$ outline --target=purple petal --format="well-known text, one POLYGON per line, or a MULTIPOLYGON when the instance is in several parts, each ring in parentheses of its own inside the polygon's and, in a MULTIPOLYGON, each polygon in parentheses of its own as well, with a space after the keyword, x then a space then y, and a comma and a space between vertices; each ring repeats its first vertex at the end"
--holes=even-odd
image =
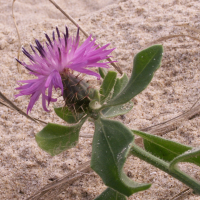
POLYGON ((48 112, 51 111, 47 109, 46 104, 46 100, 45 95, 46 94, 42 93, 42 105, 44 110, 48 112))
POLYGON ((27 109, 27 115, 29 111, 31 111, 36 101, 38 100, 41 93, 42 92, 38 91, 32 95, 27 109))

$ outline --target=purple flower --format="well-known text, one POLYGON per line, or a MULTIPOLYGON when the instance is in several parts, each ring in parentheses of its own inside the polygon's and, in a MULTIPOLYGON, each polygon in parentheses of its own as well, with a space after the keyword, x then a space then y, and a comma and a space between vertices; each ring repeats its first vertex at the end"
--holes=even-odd
POLYGON ((29 73, 37 76, 37 79, 18 81, 26 84, 15 89, 20 90, 20 92, 15 97, 26 95, 31 95, 30 101, 27 109, 27 113, 32 110, 35 103, 39 98, 42 93, 42 106, 45 111, 49 111, 46 106, 46 100, 48 103, 57 101, 57 99, 52 98, 52 92, 53 86, 55 89, 60 88, 63 95, 63 87, 62 80, 61 76, 71 73, 75 71, 86 74, 95 76, 99 79, 101 75, 86 68, 95 67, 102 67, 107 68, 109 62, 105 62, 97 63, 104 59, 108 58, 108 56, 114 49, 105 50, 108 44, 100 48, 95 44, 95 39, 91 41, 91 37, 90 35, 80 47, 79 44, 79 28, 78 28, 76 37, 69 37, 68 33, 68 29, 66 26, 66 33, 64 33, 62 38, 57 27, 56 28, 58 38, 56 41, 54 30, 53 33, 53 40, 51 40, 47 34, 45 34, 47 41, 45 46, 41 44, 38 40, 35 40, 36 44, 35 49, 31 44, 30 46, 33 52, 33 56, 29 53, 22 47, 22 51, 30 60, 30 64, 27 64, 16 59, 23 66, 31 72, 29 73), (47 88, 48 90, 47 95, 46 92, 47 88))

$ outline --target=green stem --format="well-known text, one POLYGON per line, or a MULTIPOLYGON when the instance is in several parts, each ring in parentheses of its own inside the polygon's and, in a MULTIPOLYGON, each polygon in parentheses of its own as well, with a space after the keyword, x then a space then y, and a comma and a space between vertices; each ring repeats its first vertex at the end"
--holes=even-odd
POLYGON ((175 167, 172 169, 169 168, 169 163, 162 160, 148 152, 144 150, 135 144, 134 144, 132 148, 131 149, 131 154, 137 157, 154 166, 169 174, 175 178, 182 182, 194 190, 195 194, 199 194, 200 196, 200 183, 193 179, 185 173, 181 171, 180 170, 177 166, 173 166, 175 167))
POLYGON ((183 154, 178 156, 171 161, 170 164, 169 168, 172 169, 173 169, 175 165, 179 162, 184 162, 184 161, 193 157, 195 157, 199 155, 200 155, 200 149, 195 149, 195 148, 192 150, 187 151, 183 154))

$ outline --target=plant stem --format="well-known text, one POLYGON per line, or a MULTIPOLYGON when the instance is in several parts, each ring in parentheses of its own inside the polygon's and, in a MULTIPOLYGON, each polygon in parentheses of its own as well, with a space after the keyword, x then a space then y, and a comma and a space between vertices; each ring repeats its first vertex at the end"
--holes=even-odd
POLYGON ((185 184, 194 190, 195 194, 199 194, 200 196, 200 183, 183 172, 176 166, 172 169, 169 168, 169 163, 162 160, 148 152, 144 150, 135 144, 134 144, 132 148, 131 149, 131 154, 158 168, 172 176, 185 184))

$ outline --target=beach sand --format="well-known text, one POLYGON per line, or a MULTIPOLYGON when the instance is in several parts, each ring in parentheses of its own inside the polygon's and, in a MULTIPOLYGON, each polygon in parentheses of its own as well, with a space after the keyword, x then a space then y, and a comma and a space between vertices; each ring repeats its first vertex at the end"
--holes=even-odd
MULTIPOLYGON (((139 51, 151 45, 153 41, 163 36, 182 34, 200 38, 200 0, 169 0, 165 1, 155 0, 110 0, 106 1, 94 0, 56 0, 57 4, 66 12, 72 16, 88 33, 93 35, 102 46, 110 42, 110 48, 116 48, 112 54, 113 58, 125 73, 130 77, 132 68, 133 58, 139 51)), ((16 111, 0 104, 0 199, 6 200, 25 199, 32 195, 45 185, 61 177, 90 159, 92 139, 81 137, 77 146, 57 156, 52 157, 38 147, 34 135, 44 127, 43 123, 37 124, 21 115, 16 111)), ((177 116, 190 109, 200 96, 200 58, 199 41, 188 37, 177 37, 156 43, 163 44, 164 52, 162 64, 148 87, 133 100, 134 108, 122 118, 116 117, 131 129, 140 129, 163 122, 177 116)), ((34 42, 36 38, 41 42, 45 42, 44 32, 51 34, 57 25, 62 32, 68 26, 70 35, 76 35, 76 27, 59 11, 48 0, 16 0, 14 10, 16 22, 19 30, 22 44, 26 49, 30 50, 29 44, 34 42)), ((18 80, 30 79, 28 72, 21 67, 21 75, 18 71, 17 63, 14 59, 17 55, 19 43, 12 16, 12 0, 0 0, 0 91, 20 108, 26 112, 30 97, 25 96, 14 99, 18 80)), ((152 183, 151 189, 134 194, 128 200, 167 200, 187 188, 184 184, 163 172, 136 158, 129 157, 125 165, 125 170, 134 181, 148 183, 152 183)), ((92 200, 106 188, 100 178, 95 173, 91 172, 74 182, 55 199, 92 200)), ((163 137, 188 145, 197 147, 200 143, 200 117, 197 116, 189 120, 184 120, 175 130, 167 132, 163 137)), ((41 98, 31 110, 30 116, 49 122, 64 124, 53 112, 53 106, 60 106, 64 104, 59 91, 54 93, 54 97, 58 97, 58 101, 50 106, 52 111, 48 113, 43 110, 41 104, 41 98)), ((193 165, 184 164, 180 166, 192 176, 200 180, 200 170, 193 165)), ((81 134, 93 134, 94 124, 88 121, 81 129, 81 134)), ((191 193, 179 199, 196 200, 200 198, 191 193)), ((101 81, 97 81, 95 78, 86 76, 90 83, 99 87, 101 81)), ((20 60, 29 61, 26 57, 20 53, 20 60)), ((86 38, 81 34, 81 42, 86 38)))

